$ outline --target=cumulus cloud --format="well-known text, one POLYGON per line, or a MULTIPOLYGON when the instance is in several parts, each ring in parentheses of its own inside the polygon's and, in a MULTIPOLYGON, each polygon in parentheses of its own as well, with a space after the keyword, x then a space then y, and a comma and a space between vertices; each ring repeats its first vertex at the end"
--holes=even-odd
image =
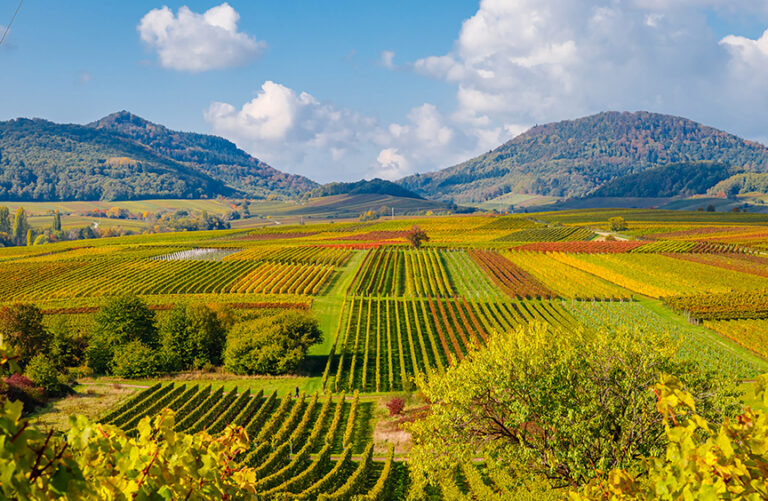
POLYGON ((453 49, 447 54, 429 56, 408 64, 415 73, 456 84, 456 108, 450 117, 467 128, 531 124, 574 117, 605 110, 631 110, 642 109, 684 115, 749 136, 756 135, 763 122, 760 104, 765 103, 765 87, 768 83, 768 32, 756 40, 733 35, 718 41, 708 25, 705 8, 767 13, 768 4, 735 0, 682 0, 673 2, 657 0, 638 0, 623 2, 612 0, 483 0, 475 14, 463 22, 453 49))
POLYGON ((279 168, 325 181, 359 177, 374 156, 372 146, 377 141, 378 127, 374 119, 321 102, 307 92, 298 92, 274 81, 265 81, 255 98, 238 107, 228 103, 213 102, 204 113, 204 118, 211 126, 214 132, 230 139, 259 158, 279 168))
POLYGON ((768 28, 759 39, 753 40, 742 36, 730 35, 723 38, 720 43, 728 48, 732 53, 737 62, 765 71, 768 67, 768 28))
POLYGON ((192 11, 186 6, 180 7, 176 15, 167 6, 149 11, 141 20, 137 27, 141 40, 156 52, 163 67, 180 71, 199 72, 245 65, 260 56, 266 48, 266 43, 244 33, 238 31, 239 14, 227 3, 223 3, 200 14, 192 11))

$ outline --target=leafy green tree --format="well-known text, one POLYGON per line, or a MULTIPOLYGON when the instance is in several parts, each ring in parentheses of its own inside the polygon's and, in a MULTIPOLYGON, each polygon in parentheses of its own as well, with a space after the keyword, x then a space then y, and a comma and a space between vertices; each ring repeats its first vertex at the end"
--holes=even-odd
POLYGON ((270 374, 275 375, 293 373, 306 358, 309 347, 322 341, 322 336, 317 321, 305 313, 291 311, 274 315, 270 315, 248 320, 235 325, 228 333, 224 357, 225 369, 236 374, 270 374))
POLYGON ((417 378, 418 387, 432 404, 429 416, 409 426, 415 440, 410 462, 415 482, 422 484, 479 455, 500 464, 508 471, 522 471, 548 479, 556 487, 585 484, 599 472, 617 468, 636 468, 644 458, 664 452, 664 425, 662 417, 655 410, 655 397, 648 389, 662 372, 679 376, 697 399, 702 413, 714 422, 720 422, 738 409, 738 401, 726 383, 690 364, 677 361, 676 350, 668 336, 644 331, 627 331, 614 334, 558 331, 539 323, 506 333, 494 335, 484 350, 471 352, 460 364, 451 367, 443 374, 417 378))
POLYGON ((76 367, 82 365, 85 359, 85 355, 88 345, 87 335, 79 331, 73 332, 69 327, 66 320, 63 316, 56 316, 49 327, 50 337, 50 343, 48 351, 48 355, 53 363, 61 370, 67 367, 76 367))
POLYGON ((26 213, 23 207, 19 206, 16 211, 13 224, 12 233, 12 238, 16 245, 22 245, 26 236, 29 226, 26 213))
POLYGON ((25 370, 27 377, 38 386, 43 388, 49 395, 56 395, 60 392, 61 384, 61 375, 53 362, 43 353, 38 353, 30 361, 25 370))
POLYGON ((88 365, 96 372, 103 373, 109 371, 115 352, 122 346, 133 341, 138 341, 152 349, 157 349, 159 345, 158 333, 155 324, 155 315, 142 300, 133 295, 124 295, 112 299, 103 306, 96 315, 94 329, 89 343, 88 354, 88 365))
POLYGON ((53 220, 53 231, 57 231, 57 232, 62 230, 61 215, 58 209, 54 211, 53 220))
POLYGON ((613 217, 609 219, 609 225, 611 231, 623 231, 628 229, 627 223, 623 217, 617 216, 618 217, 613 217))
POLYGON ((17 354, 19 365, 25 366, 36 354, 47 352, 51 336, 42 324, 43 316, 39 308, 30 304, 19 304, 0 308, 0 346, 6 345, 17 354))
MULTIPOLYGON (((694 499, 711 500, 726 499, 751 500, 768 499, 768 413, 747 408, 738 416, 721 424, 710 423, 698 410, 694 398, 677 377, 663 376, 653 389, 658 399, 656 408, 664 423, 665 454, 652 458, 639 470, 616 469, 600 475, 579 491, 571 490, 569 498, 574 501, 674 499, 694 499)), ((759 377, 755 385, 755 397, 768 408, 768 374, 759 377)))
POLYGON ((10 212, 7 206, 0 206, 0 233, 5 233, 10 235, 12 230, 10 216, 10 212))
POLYGON ((222 365, 222 353, 226 340, 226 329, 217 313, 205 305, 187 305, 179 304, 174 307, 161 325, 160 334, 167 369, 172 371, 198 368, 208 365, 222 365))
POLYGON ((111 367, 112 373, 117 376, 125 378, 143 378, 155 376, 161 370, 161 361, 159 355, 156 350, 139 341, 132 341, 119 346, 114 352, 111 367))

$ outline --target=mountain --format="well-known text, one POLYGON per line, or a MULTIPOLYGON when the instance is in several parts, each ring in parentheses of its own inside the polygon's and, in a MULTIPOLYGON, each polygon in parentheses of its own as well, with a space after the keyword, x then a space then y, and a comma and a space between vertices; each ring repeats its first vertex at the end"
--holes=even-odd
POLYGON ((296 195, 316 188, 318 184, 302 176, 287 174, 275 169, 238 148, 234 143, 217 136, 169 130, 165 127, 151 122, 125 111, 111 114, 87 126, 109 132, 145 145, 154 151, 173 160, 193 165, 204 173, 216 179, 222 180, 230 186, 252 196, 263 197, 272 193, 287 195, 296 195))
POLYGON ((768 147, 680 117, 644 112, 605 112, 583 118, 536 126, 487 153, 458 165, 434 172, 410 176, 398 181, 406 188, 433 199, 451 199, 457 202, 477 202, 492 199, 508 193, 523 193, 562 197, 576 197, 586 195, 614 179, 671 163, 707 161, 725 164, 742 171, 761 172, 768 171, 768 147))
POLYGON ((230 142, 219 137, 171 131, 126 112, 120 112, 88 125, 60 124, 40 119, 17 119, 0 123, 0 201, 121 200, 156 198, 211 198, 219 196, 266 196, 270 194, 294 195, 315 188, 317 184, 305 178, 282 173, 248 155, 230 142))
POLYGON ((340 183, 336 182, 326 184, 312 191, 310 196, 319 197, 346 194, 352 195, 361 194, 372 194, 389 195, 399 197, 419 199, 423 200, 423 197, 393 182, 376 178, 372 180, 363 180, 352 183, 340 183))

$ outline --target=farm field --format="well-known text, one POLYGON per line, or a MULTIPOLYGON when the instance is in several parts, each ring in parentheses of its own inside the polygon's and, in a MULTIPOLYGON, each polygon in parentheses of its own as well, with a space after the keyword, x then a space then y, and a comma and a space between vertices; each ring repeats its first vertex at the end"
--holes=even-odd
MULTIPOLYGON (((499 216, 490 215, 404 218, 129 236, 0 249, 0 304, 32 303, 42 309, 44 326, 88 335, 94 330, 99 309, 113 298, 128 293, 142 299, 163 325, 177 304, 204 304, 239 320, 288 311, 306 312, 317 320, 323 339, 309 349, 307 360, 297 373, 279 377, 231 375, 223 367, 137 378, 83 375, 76 394, 38 414, 39 422, 62 428, 64 414, 87 402, 94 417, 135 437, 142 417, 159 417, 164 407, 175 411, 175 431, 221 434, 230 423, 244 427, 251 442, 237 462, 258 472, 257 491, 262 498, 315 499, 319 492, 362 494, 367 499, 406 499, 410 483, 407 463, 411 442, 401 424, 421 417, 427 405, 416 393, 417 381, 437 377, 484 350, 497 335, 536 324, 554 332, 608 333, 660 338, 676 349, 676 357, 740 384, 768 371, 768 256, 760 236, 768 224, 768 216, 631 210, 621 211, 594 210, 499 216), (419 249, 412 248, 405 236, 417 225, 430 237, 419 249), (386 403, 398 396, 408 401, 405 415, 388 417, 386 403), (610 232, 606 219, 620 215, 626 219, 628 230, 610 232)), ((503 478, 479 462, 464 464, 433 498, 449 498, 455 492, 481 499, 480 493, 502 491, 503 478)))

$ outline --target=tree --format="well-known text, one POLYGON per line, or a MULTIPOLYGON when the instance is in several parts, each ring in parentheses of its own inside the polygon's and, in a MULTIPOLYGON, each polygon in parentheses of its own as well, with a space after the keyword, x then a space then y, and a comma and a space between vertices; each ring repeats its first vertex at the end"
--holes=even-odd
POLYGON ((662 372, 679 376, 695 397, 701 413, 714 422, 720 422, 738 408, 738 402, 728 385, 694 365, 680 362, 668 336, 640 330, 611 333, 586 333, 555 330, 540 323, 492 337, 485 349, 471 352, 464 360, 441 375, 419 376, 416 383, 432 406, 428 417, 409 426, 415 440, 410 462, 415 482, 423 484, 462 463, 480 455, 510 471, 523 471, 548 478, 554 487, 584 484, 594 477, 596 472, 619 468, 636 468, 644 458, 662 453, 664 449, 664 425, 662 417, 654 412, 656 401, 649 388, 662 372))
POLYGON ((10 212, 7 206, 0 206, 0 233, 5 233, 10 235, 12 231, 10 216, 10 212))
POLYGON ((61 215, 58 209, 54 211, 53 220, 53 231, 57 232, 62 230, 61 217, 61 215))
POLYGON ((22 245, 28 230, 29 226, 24 208, 20 206, 16 211, 12 231, 12 238, 16 245, 22 245))
POLYGON ((6 345, 17 354, 19 363, 23 368, 37 353, 45 353, 49 347, 50 335, 42 324, 43 316, 39 308, 30 304, 20 304, 0 308, 0 346, 6 345))
POLYGON ((133 295, 125 295, 112 299, 103 306, 95 316, 95 324, 88 348, 88 365, 96 372, 104 373, 110 371, 115 352, 122 346, 133 341, 141 342, 149 348, 156 349, 159 344, 154 314, 141 299, 133 295))
POLYGON ((709 204, 708 206, 707 204, 706 211, 709 212, 715 212, 715 206, 713 204, 709 204))
MULTIPOLYGON (((593 480, 580 491, 572 491, 568 497, 574 501, 615 499, 630 500, 669 499, 768 499, 768 413, 747 408, 737 416, 719 425, 707 422, 696 407, 695 400, 678 378, 663 376, 653 389, 658 399, 656 410, 663 417, 666 446, 666 453, 650 460, 638 471, 616 469, 593 480)), ((768 374, 756 378, 755 399, 768 408, 768 374)))
POLYGON ((61 386, 61 375, 52 361, 44 353, 38 353, 31 359, 24 372, 35 385, 42 388, 50 395, 56 395, 60 392, 61 386))
POLYGON ((220 365, 222 361, 222 355, 223 347, 226 342, 226 329, 217 313, 204 305, 187 305, 179 304, 174 307, 161 325, 160 335, 166 367, 170 371, 186 370, 194 368, 200 368, 207 365, 220 365))
POLYGON ((306 358, 308 348, 322 341, 322 334, 316 320, 305 313, 288 311, 274 315, 266 315, 247 320, 235 325, 227 335, 224 363, 227 370, 236 374, 263 374, 280 375, 294 372, 306 358))
POLYGON ((624 218, 619 216, 615 217, 609 218, 610 231, 622 231, 627 230, 628 226, 624 218))
POLYGON ((145 378, 154 376, 161 370, 161 361, 158 352, 140 341, 132 341, 120 346, 114 353, 111 366, 112 374, 119 377, 126 378, 145 378))
POLYGON ((428 242, 429 238, 425 231, 416 225, 414 225, 406 234, 406 238, 414 249, 419 249, 423 242, 428 242))
POLYGON ((31 229, 28 229, 26 233, 26 246, 32 246, 33 244, 33 233, 31 229))

